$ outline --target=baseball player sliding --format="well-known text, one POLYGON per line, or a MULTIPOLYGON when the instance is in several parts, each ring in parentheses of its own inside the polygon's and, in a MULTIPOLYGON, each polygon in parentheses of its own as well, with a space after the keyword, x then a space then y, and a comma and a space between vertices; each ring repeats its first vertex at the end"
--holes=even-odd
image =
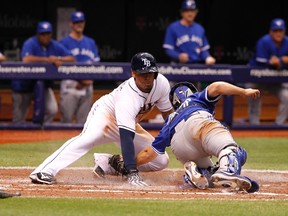
MULTIPOLYGON (((144 116, 155 106, 160 110, 164 119, 173 111, 169 98, 170 85, 167 79, 161 74, 158 71, 155 58, 149 53, 142 52, 134 55, 131 61, 132 77, 124 82, 110 93, 103 96, 94 103, 89 113, 83 129, 79 135, 72 138, 67 141, 32 172, 29 176, 33 183, 37 183, 52 184, 56 182, 55 176, 61 170, 77 160, 85 154, 95 146, 106 143, 113 142, 121 148, 127 174, 127 180, 132 185, 147 185, 140 176, 136 166, 135 155, 153 142, 154 137, 145 130, 138 124, 144 116)), ((138 168, 142 171, 150 171, 161 170, 167 167, 169 159, 168 154, 164 153, 155 157, 156 158, 138 168)))
POLYGON ((236 191, 241 190, 249 192, 253 192, 258 191, 259 187, 257 183, 247 177, 241 175, 241 168, 246 161, 247 157, 246 151, 236 143, 228 130, 218 121, 214 119, 214 115, 215 105, 222 95, 239 95, 245 97, 250 97, 256 100, 260 95, 259 89, 244 89, 225 82, 218 81, 211 84, 199 93, 193 84, 186 82, 180 82, 173 87, 170 92, 170 100, 173 106, 176 111, 169 116, 159 134, 155 139, 150 147, 149 145, 139 153, 136 158, 137 164, 139 166, 153 160, 160 155, 165 154, 166 147, 171 146, 172 151, 180 162, 184 164, 186 181, 198 188, 205 189, 210 185, 218 187, 228 187, 236 191), (217 156, 219 165, 218 171, 211 160, 211 156, 217 156))

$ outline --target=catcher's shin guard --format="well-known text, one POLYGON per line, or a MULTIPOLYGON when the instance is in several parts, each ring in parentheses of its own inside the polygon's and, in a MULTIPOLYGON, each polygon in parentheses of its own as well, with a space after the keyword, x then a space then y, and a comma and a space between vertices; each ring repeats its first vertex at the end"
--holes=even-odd
POLYGON ((242 166, 245 164, 247 157, 247 155, 246 150, 241 147, 237 146, 229 146, 227 147, 221 151, 218 157, 219 167, 220 165, 220 170, 233 174, 237 174, 240 175, 242 166))
POLYGON ((248 191, 251 187, 252 185, 250 180, 245 177, 241 176, 240 177, 242 167, 245 163, 247 158, 246 150, 242 148, 237 146, 228 146, 220 152, 219 157, 219 169, 216 173, 212 175, 212 181, 215 187, 216 186, 225 187, 229 187, 237 191, 242 191, 240 190, 248 191))
POLYGON ((185 173, 183 177, 185 182, 194 186, 200 189, 207 189, 209 185, 208 179, 203 175, 201 173, 194 162, 193 161, 189 161, 184 164, 185 173))

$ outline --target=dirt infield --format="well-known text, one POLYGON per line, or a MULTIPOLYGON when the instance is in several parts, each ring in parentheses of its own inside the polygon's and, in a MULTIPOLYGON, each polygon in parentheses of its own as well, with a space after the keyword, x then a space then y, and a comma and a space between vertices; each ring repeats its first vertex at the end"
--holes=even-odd
MULTIPOLYGON (((150 199, 215 199, 268 200, 288 200, 288 171, 271 171, 243 170, 243 174, 253 179, 257 180, 260 186, 260 192, 252 194, 228 192, 218 188, 211 188, 207 190, 201 190, 193 188, 185 189, 178 187, 183 184, 182 178, 183 170, 169 169, 158 172, 141 173, 149 187, 145 188, 139 188, 130 186, 126 181, 123 181, 121 176, 108 176, 106 179, 98 178, 93 174, 91 168, 68 168, 60 171, 57 177, 57 184, 53 185, 44 185, 32 184, 28 177, 33 168, 29 167, 0 167, 1 177, 0 181, 1 189, 13 192, 20 191, 23 197, 72 197, 103 198, 150 199)), ((60 131, 35 131, 27 130, 29 131, 1 130, 0 144, 11 143, 22 143, 34 141, 37 142, 51 140, 67 139, 78 134, 78 130, 60 131)), ((233 137, 240 137, 263 136, 270 137, 274 136, 283 137, 288 137, 287 131, 232 131, 233 137)), ((154 130, 153 134, 156 135, 158 132, 154 130)))

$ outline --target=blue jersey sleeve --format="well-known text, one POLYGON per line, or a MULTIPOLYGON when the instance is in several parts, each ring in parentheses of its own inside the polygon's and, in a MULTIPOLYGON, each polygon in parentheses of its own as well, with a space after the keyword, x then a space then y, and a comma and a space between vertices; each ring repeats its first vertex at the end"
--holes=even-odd
POLYGON ((152 144, 152 147, 157 154, 164 154, 167 146, 170 146, 170 136, 169 127, 168 123, 165 123, 165 124, 160 131, 158 135, 155 139, 152 144))

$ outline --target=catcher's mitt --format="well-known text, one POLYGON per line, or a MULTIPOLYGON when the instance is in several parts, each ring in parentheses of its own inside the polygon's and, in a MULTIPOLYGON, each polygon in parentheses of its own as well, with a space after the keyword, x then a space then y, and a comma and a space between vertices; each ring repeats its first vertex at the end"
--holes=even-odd
POLYGON ((125 177, 128 173, 128 172, 125 167, 124 165, 124 161, 122 155, 114 155, 109 159, 108 163, 111 164, 109 165, 115 169, 117 175, 125 175, 125 177))

